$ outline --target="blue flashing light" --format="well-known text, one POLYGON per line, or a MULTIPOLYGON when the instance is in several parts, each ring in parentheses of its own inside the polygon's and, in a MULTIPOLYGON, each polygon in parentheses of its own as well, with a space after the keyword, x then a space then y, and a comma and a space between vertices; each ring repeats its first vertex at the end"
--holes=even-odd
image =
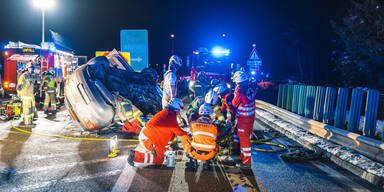
POLYGON ((225 49, 221 47, 217 46, 213 48, 211 52, 214 57, 216 57, 229 56, 230 51, 229 49, 225 49))
POLYGON ((198 55, 199 55, 199 52, 197 51, 193 51, 193 54, 198 55))
POLYGON ((254 75, 257 73, 255 71, 251 71, 251 74, 254 75))
POLYGON ((56 52, 56 47, 54 46, 52 46, 48 49, 52 52, 56 52))

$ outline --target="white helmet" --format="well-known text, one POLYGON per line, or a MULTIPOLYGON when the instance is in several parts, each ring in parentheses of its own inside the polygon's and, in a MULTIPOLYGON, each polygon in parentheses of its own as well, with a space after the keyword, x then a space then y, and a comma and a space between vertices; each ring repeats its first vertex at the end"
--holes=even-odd
POLYGON ((213 92, 212 90, 208 92, 205 97, 205 103, 212 105, 216 105, 218 99, 218 95, 214 90, 213 92))
POLYGON ((198 112, 200 116, 201 115, 206 115, 208 116, 212 114, 213 112, 212 108, 209 104, 205 103, 206 104, 201 105, 198 112))
POLYGON ((246 72, 241 71, 237 71, 233 76, 233 82, 238 83, 236 84, 243 82, 248 81, 248 78, 246 74, 244 73, 246 72))
POLYGON ((49 74, 50 72, 53 76, 55 73, 55 69, 54 68, 50 68, 49 70, 49 74))
POLYGON ((174 65, 178 66, 176 67, 181 67, 182 65, 182 61, 178 56, 174 55, 172 55, 169 60, 169 66, 174 65))
POLYGON ((225 85, 221 84, 220 84, 216 86, 212 89, 219 95, 220 95, 224 93, 226 93, 224 92, 228 90, 228 89, 225 85))
POLYGON ((183 106, 183 102, 180 99, 176 98, 174 98, 173 101, 168 103, 167 107, 168 107, 172 110, 176 112, 178 112, 182 110, 184 105, 183 106))

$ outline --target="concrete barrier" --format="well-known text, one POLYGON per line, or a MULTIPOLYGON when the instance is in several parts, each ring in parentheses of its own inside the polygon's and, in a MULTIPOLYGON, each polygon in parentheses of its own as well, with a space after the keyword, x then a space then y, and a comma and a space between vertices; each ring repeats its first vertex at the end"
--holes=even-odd
POLYGON ((379 162, 384 163, 384 142, 383 142, 341 129, 332 126, 310 119, 303 117, 288 111, 277 107, 271 104, 258 100, 256 102, 256 106, 265 110, 297 126, 306 130, 311 133, 319 136, 325 139, 346 147, 350 148, 362 154, 375 161, 379 162))

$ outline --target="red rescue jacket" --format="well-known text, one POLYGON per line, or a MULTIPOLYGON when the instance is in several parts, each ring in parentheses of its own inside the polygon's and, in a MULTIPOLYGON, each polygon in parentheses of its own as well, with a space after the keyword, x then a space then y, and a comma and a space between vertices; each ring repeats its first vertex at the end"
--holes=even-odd
POLYGON ((255 101, 256 93, 255 89, 251 86, 247 86, 243 87, 241 86, 237 86, 234 95, 232 102, 233 107, 236 109, 236 116, 239 118, 254 118, 255 110, 255 101))

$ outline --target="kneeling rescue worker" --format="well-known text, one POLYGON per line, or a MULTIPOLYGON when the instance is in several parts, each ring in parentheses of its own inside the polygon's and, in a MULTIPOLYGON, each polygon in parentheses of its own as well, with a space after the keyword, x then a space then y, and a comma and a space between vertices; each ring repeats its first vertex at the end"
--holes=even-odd
POLYGON ((240 157, 243 164, 247 165, 251 165, 251 151, 250 136, 253 130, 253 126, 255 117, 255 98, 256 94, 255 90, 249 83, 247 75, 243 71, 238 71, 233 75, 233 80, 236 84, 236 87, 233 100, 232 101, 232 106, 236 109, 237 123, 237 134, 239 138, 240 142, 241 152, 240 157))
POLYGON ((209 160, 215 157, 217 149, 216 139, 217 137, 217 128, 212 122, 210 117, 213 113, 210 104, 203 104, 199 109, 199 113, 200 117, 196 121, 191 123, 190 130, 192 135, 192 139, 186 135, 182 137, 181 141, 184 149, 193 163, 193 160, 209 160))
POLYGON ((164 153, 175 137, 175 135, 180 136, 188 135, 187 133, 181 129, 178 125, 177 118, 177 114, 183 109, 183 104, 181 100, 175 97, 164 109, 156 114, 147 122, 145 126, 141 131, 139 135, 139 144, 135 151, 133 150, 130 151, 128 159, 128 163, 132 166, 138 166, 142 165, 144 166, 154 164, 162 164, 164 160, 164 153))

